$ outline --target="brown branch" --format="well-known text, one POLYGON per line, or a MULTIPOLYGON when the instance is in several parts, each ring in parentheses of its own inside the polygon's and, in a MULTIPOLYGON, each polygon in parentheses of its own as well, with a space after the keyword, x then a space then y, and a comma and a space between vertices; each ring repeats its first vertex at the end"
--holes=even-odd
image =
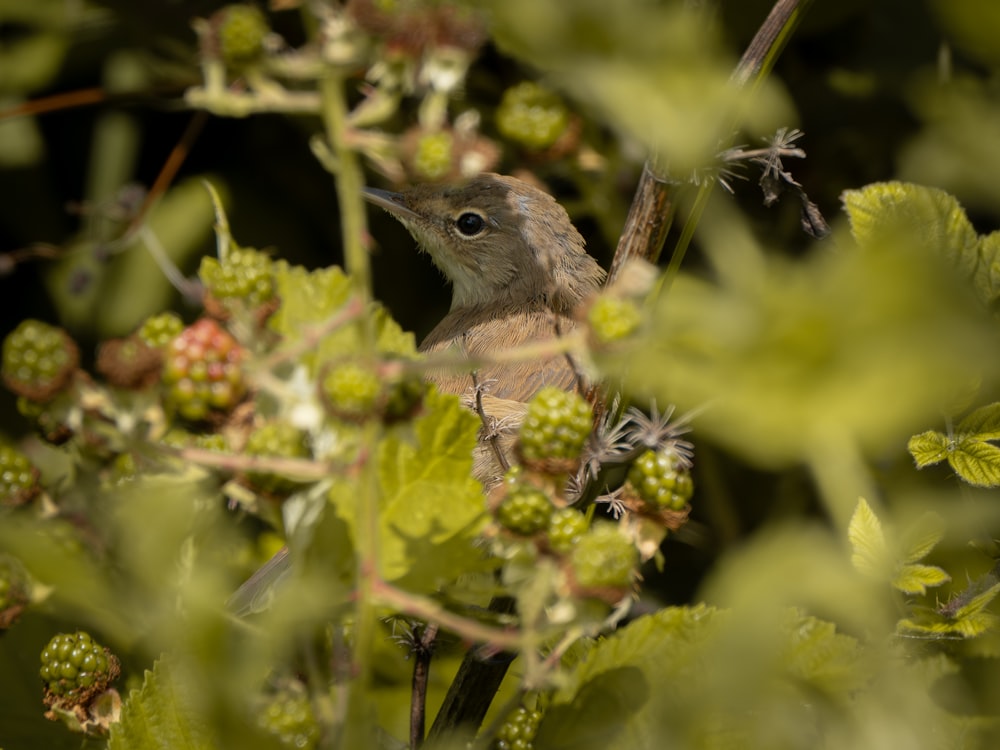
POLYGON ((426 701, 430 664, 434 649, 434 645, 439 629, 438 625, 432 623, 415 630, 414 651, 414 667, 412 680, 410 722, 410 750, 419 750, 424 740, 426 709, 426 701))
MULTIPOLYGON (((659 256, 671 225, 675 207, 672 194, 674 186, 664 171, 659 168, 654 155, 646 161, 608 274, 607 285, 613 283, 627 262, 635 258, 655 262, 659 256)), ((811 0, 777 0, 743 55, 732 76, 733 83, 741 87, 766 75, 804 10, 811 0)))

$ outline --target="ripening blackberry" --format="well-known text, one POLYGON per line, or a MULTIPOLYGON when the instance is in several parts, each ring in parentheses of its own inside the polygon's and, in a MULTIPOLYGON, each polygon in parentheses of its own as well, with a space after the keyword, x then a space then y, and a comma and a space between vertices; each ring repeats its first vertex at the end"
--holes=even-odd
POLYGON ((666 448, 659 451, 648 450, 635 459, 628 472, 627 478, 629 483, 643 501, 656 509, 681 510, 687 505, 693 493, 693 484, 690 473, 673 450, 666 448))
POLYGON ((496 510, 496 517, 501 526, 515 534, 523 536, 531 536, 548 528, 554 507, 546 493, 535 487, 524 484, 512 486, 502 500, 496 510))
POLYGON ((5 385, 16 394, 36 402, 47 402, 68 384, 79 363, 79 352, 77 346, 64 330, 33 319, 22 321, 4 340, 2 348, 2 365, 0 371, 5 385))
POLYGON ((10 445, 0 443, 0 506, 17 506, 22 505, 32 499, 39 491, 39 471, 22 452, 10 445))
POLYGON ((608 588, 620 589, 629 587, 632 583, 639 561, 638 551, 631 540, 623 534, 615 524, 603 522, 594 524, 589 531, 578 540, 570 555, 571 567, 576 581, 581 587, 593 589, 608 588))
MULTIPOLYGON (((247 455, 252 456, 287 458, 309 458, 309 451, 304 433, 289 423, 275 420, 255 429, 249 436, 244 450, 247 455)), ((248 478, 255 487, 269 493, 284 494, 293 491, 300 485, 292 479, 269 472, 248 472, 248 478)))
POLYGON ((532 149, 541 150, 552 146, 565 132, 569 124, 569 112, 557 94, 532 81, 526 81, 507 89, 504 93, 496 113, 497 128, 503 136, 532 149))
POLYGON ((509 714, 503 724, 498 731, 494 745, 494 750, 533 750, 533 742, 542 717, 541 711, 520 706, 509 714))
POLYGON ((592 406, 582 397, 574 392, 568 392, 556 387, 548 386, 538 391, 528 404, 525 417, 520 428, 519 447, 521 458, 529 462, 538 462, 553 459, 579 459, 592 428, 593 416, 592 406))
POLYGON ((212 412, 227 412, 236 406, 245 394, 247 389, 242 366, 244 351, 237 341, 214 320, 204 317, 187 328, 171 342, 164 355, 162 381, 166 389, 166 402, 183 418, 193 421, 205 420, 212 412))
POLYGON ((88 633, 79 631, 71 634, 59 634, 53 637, 41 653, 41 663, 40 674, 48 695, 54 698, 54 702, 85 703, 89 697, 103 691, 119 674, 118 661, 108 650, 96 643, 88 633))
POLYGON ((304 691, 283 690, 268 697, 265 703, 255 714, 258 726, 277 738, 282 745, 293 750, 308 750, 315 747, 319 738, 319 727, 308 696, 304 691))

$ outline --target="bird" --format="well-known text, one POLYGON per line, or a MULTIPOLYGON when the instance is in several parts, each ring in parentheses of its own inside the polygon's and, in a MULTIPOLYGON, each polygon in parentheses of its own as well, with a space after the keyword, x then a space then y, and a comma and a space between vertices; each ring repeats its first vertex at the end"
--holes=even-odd
POLYGON ((365 187, 363 197, 399 220, 452 285, 451 309, 418 346, 424 354, 452 350, 478 364, 475 369, 450 368, 430 372, 427 377, 443 392, 455 394, 489 421, 481 435, 495 440, 492 447, 482 438, 475 454, 474 473, 488 488, 500 481, 528 401, 545 385, 568 390, 581 386, 579 368, 563 353, 513 361, 495 362, 497 353, 557 338, 576 327, 574 313, 585 300, 597 293, 606 273, 590 254, 564 208, 551 195, 523 180, 493 173, 482 173, 463 183, 418 185, 397 193, 365 187))

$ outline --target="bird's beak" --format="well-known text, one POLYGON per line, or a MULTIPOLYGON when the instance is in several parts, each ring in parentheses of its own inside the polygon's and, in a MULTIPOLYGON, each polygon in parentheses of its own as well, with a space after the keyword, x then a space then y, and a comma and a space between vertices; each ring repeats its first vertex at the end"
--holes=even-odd
POLYGON ((362 188, 362 196, 369 202, 384 209, 398 219, 402 220, 409 219, 419 219, 420 217, 405 204, 405 199, 403 194, 367 187, 362 188))

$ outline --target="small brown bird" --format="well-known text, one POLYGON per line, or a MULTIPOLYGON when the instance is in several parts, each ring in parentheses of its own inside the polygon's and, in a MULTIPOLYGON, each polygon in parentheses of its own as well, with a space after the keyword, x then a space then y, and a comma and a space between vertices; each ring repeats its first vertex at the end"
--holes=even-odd
MULTIPOLYGON (((574 328, 573 311, 584 299, 597 291, 605 273, 584 248, 584 241, 561 206, 550 195, 521 180, 486 172, 462 184, 417 186, 398 193, 365 188, 364 198, 388 211, 406 227, 454 287, 451 310, 419 346, 422 352, 434 352, 452 348, 476 360, 530 343, 552 339, 574 328)), ((429 375, 441 390, 462 396, 470 407, 474 405, 476 384, 481 388, 483 409, 503 451, 509 450, 527 402, 540 388, 549 385, 571 390, 578 379, 571 362, 562 354, 535 359, 482 365, 474 372, 446 371, 429 375)), ((491 449, 483 445, 477 453, 475 474, 489 486, 502 475, 502 467, 491 449)))

